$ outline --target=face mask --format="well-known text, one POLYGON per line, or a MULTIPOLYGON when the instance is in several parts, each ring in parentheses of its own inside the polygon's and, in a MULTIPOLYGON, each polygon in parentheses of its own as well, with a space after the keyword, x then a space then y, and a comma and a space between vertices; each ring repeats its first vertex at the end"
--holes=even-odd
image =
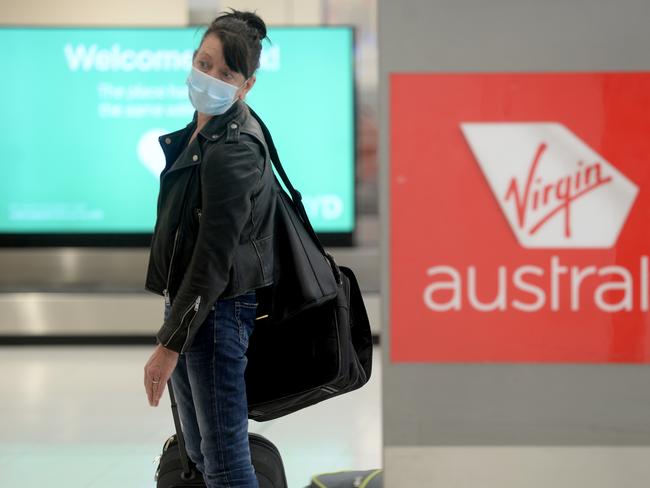
POLYGON ((186 81, 190 100, 195 109, 199 112, 211 115, 218 115, 226 112, 232 105, 235 101, 235 95, 239 88, 235 86, 208 75, 193 67, 186 81))

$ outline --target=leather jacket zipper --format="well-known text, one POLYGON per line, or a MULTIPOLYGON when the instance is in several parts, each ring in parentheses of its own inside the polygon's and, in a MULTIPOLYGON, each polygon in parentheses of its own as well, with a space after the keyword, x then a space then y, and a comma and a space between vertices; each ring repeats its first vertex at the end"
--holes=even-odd
POLYGON ((177 245, 178 238, 180 229, 180 224, 176 230, 173 245, 172 253, 168 267, 168 272, 166 284, 166 288, 162 291, 165 298, 166 305, 171 305, 170 299, 169 288, 173 261, 177 245))
MULTIPOLYGON (((180 320, 179 324, 175 331, 172 334, 164 345, 167 346, 175 335, 181 328, 185 319, 189 313, 194 309, 195 313, 192 319, 188 325, 188 339, 189 337, 189 327, 193 321, 194 317, 198 311, 201 299, 198 295, 194 302, 188 308, 184 313, 180 320)), ((184 349, 187 342, 187 337, 183 348, 184 349)))
POLYGON ((195 312, 187 327, 187 334, 186 339, 181 350, 181 352, 185 352, 186 349, 188 345, 188 342, 190 335, 191 326, 198 312, 200 304, 201 298, 201 296, 198 296, 194 304, 194 312, 195 312))

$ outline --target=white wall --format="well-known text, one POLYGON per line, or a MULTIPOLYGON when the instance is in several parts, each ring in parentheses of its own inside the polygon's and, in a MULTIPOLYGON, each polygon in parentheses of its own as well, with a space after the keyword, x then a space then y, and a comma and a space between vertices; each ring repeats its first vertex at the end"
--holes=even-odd
POLYGON ((219 11, 232 9, 254 11, 263 18, 268 25, 317 25, 322 23, 323 0, 205 0, 190 0, 190 10, 205 12, 210 15, 219 11))
POLYGON ((81 26, 85 25, 100 26, 185 26, 188 21, 188 0, 34 0, 3 0, 0 4, 0 24, 21 25, 45 25, 81 26))

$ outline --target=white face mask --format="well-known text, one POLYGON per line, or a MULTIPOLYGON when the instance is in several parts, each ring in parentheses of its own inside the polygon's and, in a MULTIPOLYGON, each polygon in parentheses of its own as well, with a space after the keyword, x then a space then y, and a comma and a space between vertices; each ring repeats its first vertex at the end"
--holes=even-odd
POLYGON ((199 112, 211 115, 218 115, 226 112, 232 105, 235 101, 235 96, 239 87, 230 84, 206 74, 193 67, 186 81, 190 100, 195 109, 199 112))

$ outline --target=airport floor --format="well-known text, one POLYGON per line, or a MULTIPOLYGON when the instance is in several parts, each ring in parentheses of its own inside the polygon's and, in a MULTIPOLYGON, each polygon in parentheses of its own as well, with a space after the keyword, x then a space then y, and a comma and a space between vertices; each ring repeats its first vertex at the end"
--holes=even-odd
MULTIPOLYGON (((155 457, 159 454, 165 440, 174 430, 167 389, 158 407, 148 406, 143 384, 143 368, 154 346, 5 346, 0 349, 0 488, 154 488, 155 457)), ((284 459, 289 488, 300 488, 308 485, 312 474, 349 469, 369 469, 381 466, 381 435, 380 348, 374 347, 373 377, 362 389, 321 403, 285 417, 264 423, 250 422, 250 431, 263 434, 277 445, 284 459)))

